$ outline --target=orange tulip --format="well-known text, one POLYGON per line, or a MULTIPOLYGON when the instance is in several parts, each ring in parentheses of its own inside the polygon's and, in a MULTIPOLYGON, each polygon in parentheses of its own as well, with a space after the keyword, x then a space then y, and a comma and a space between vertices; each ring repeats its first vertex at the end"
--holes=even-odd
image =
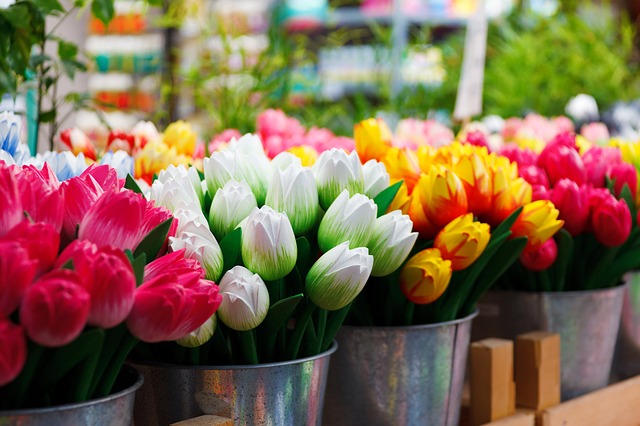
POLYGON ((391 146, 392 134, 388 127, 381 118, 370 118, 354 125, 354 137, 356 150, 363 164, 372 159, 381 161, 391 146))
POLYGON ((464 269, 471 265, 483 252, 489 242, 491 236, 489 225, 485 223, 474 221, 473 217, 473 213, 469 213, 455 219, 444 227, 438 234, 434 242, 434 247, 439 249, 443 258, 451 261, 451 266, 454 271, 464 269))
POLYGON ((400 287, 405 296, 412 302, 418 304, 426 304, 431 303, 438 299, 448 287, 452 275, 451 262, 442 258, 439 249, 431 248, 422 251, 410 258, 403 268, 400 274, 400 287))
POLYGON ((392 147, 387 152, 382 161, 386 168, 392 180, 403 180, 407 185, 409 193, 410 193, 417 182, 420 174, 420 170, 416 153, 409 149, 392 147))
POLYGON ((426 216, 436 227, 441 228, 459 216, 468 212, 468 202, 465 190, 461 180, 454 172, 442 166, 433 166, 427 175, 422 174, 419 181, 421 200, 426 216))

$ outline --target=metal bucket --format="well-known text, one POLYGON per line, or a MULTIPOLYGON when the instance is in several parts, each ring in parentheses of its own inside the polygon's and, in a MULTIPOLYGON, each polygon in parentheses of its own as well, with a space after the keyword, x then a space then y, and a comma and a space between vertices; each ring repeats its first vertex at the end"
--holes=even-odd
POLYGON ((254 365, 232 366, 183 366, 155 363, 132 363, 145 377, 145 382, 137 396, 135 406, 135 426, 162 426, 207 414, 232 418, 235 426, 252 425, 296 426, 321 424, 325 390, 330 357, 337 347, 335 342, 329 350, 316 356, 292 361, 254 365))
POLYGON ((608 384, 620 321, 625 285, 612 288, 584 291, 560 292, 542 292, 492 291, 485 294, 478 303, 480 313, 474 324, 472 339, 477 340, 490 337, 513 339, 520 334, 536 330, 559 332, 561 339, 561 395, 563 400, 568 400, 606 386, 608 384))
POLYGON ((331 426, 352 425, 387 425, 391 426, 420 425, 458 426, 466 363, 469 345, 471 323, 477 312, 463 319, 439 324, 401 327, 357 327, 343 326, 336 337, 341 349, 335 355, 330 369, 327 390, 327 401, 324 412, 325 425, 331 426))
POLYGON ((612 375, 614 379, 621 380, 640 375, 640 271, 634 271, 626 274, 623 279, 626 283, 622 311, 620 328, 614 361, 612 375))
POLYGON ((124 367, 116 383, 116 388, 124 389, 104 398, 95 399, 81 403, 67 404, 48 408, 7 411, 0 411, 0 425, 5 426, 60 426, 79 425, 130 426, 133 420, 134 399, 136 391, 143 383, 143 376, 131 368, 124 367))

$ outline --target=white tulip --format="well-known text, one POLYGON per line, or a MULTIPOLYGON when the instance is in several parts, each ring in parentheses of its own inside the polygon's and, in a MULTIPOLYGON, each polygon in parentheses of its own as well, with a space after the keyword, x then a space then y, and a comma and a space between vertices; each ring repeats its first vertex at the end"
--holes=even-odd
POLYGON ((265 204, 277 211, 286 213, 292 225, 295 235, 301 235, 307 232, 313 228, 317 222, 318 218, 319 205, 317 188, 314 176, 310 169, 297 165, 291 165, 284 170, 275 169, 269 187, 265 204))
POLYGON ((363 289, 371 273, 373 265, 373 258, 366 247, 361 247, 349 250, 349 244, 345 242, 333 248, 320 257, 312 266, 306 278, 306 290, 312 302, 320 308, 332 311, 340 309, 352 302, 363 289))
POLYGON ((178 179, 167 179, 164 183, 157 179, 153 183, 149 195, 150 199, 155 201, 156 205, 164 207, 173 212, 181 208, 187 207, 192 210, 200 210, 200 203, 197 195, 195 191, 188 182, 181 181, 178 179))
POLYGON ((368 160, 363 166, 364 185, 365 184, 364 194, 373 199, 381 192, 390 186, 390 177, 383 163, 378 162, 375 160, 368 160))
POLYGON ((32 164, 40 169, 43 167, 45 162, 48 163, 54 173, 59 180, 62 181, 78 176, 88 168, 83 152, 75 156, 71 151, 56 152, 48 151, 43 154, 38 154, 34 157, 27 160, 24 164, 32 164))
POLYGON ((292 271, 295 266, 297 258, 297 248, 296 239, 290 222, 286 214, 277 212, 266 205, 259 209, 255 208, 248 217, 242 228, 242 245, 241 249, 244 265, 252 271, 257 273, 266 280, 276 280, 282 278, 292 271))
POLYGON ((215 332, 217 325, 217 321, 216 314, 215 314, 210 318, 196 330, 181 338, 175 341, 181 346, 191 348, 200 346, 209 341, 215 332))
POLYGON ((220 240, 230 232, 257 207, 257 202, 255 197, 248 185, 244 182, 238 182, 234 180, 230 180, 225 184, 223 188, 217 190, 213 198, 209 214, 209 225, 214 235, 220 240))
POLYGON ((285 170, 289 165, 293 164, 301 166, 302 165, 301 160, 299 157, 286 151, 281 152, 272 159, 271 163, 274 167, 278 169, 285 170))
POLYGON ((376 219, 371 238, 368 245, 369 252, 374 258, 373 269, 371 275, 378 277, 389 275, 400 267, 405 261, 412 249, 418 236, 418 233, 412 232, 413 224, 408 215, 404 215, 398 210, 388 213, 376 219))
POLYGON ((133 157, 126 152, 127 151, 119 150, 115 152, 110 151, 105 154, 100 161, 100 165, 106 164, 110 166, 116 170, 118 178, 125 178, 129 175, 134 176, 134 161, 133 157))
POLYGON ((364 192, 364 180, 362 167, 357 153, 354 151, 348 155, 343 149, 333 148, 322 153, 312 168, 316 178, 319 196, 320 206, 326 210, 333 202, 343 190, 347 189, 351 195, 364 192))
POLYGON ((220 292, 222 296, 222 302, 217 312, 219 319, 228 327, 234 330, 243 331, 251 330, 261 324, 268 312, 270 303, 268 289, 260 276, 241 266, 236 266, 225 273, 219 284, 220 292))
POLYGON ((364 195, 360 194, 356 194, 349 198, 349 191, 344 190, 331 205, 325 213, 320 223, 318 231, 318 244, 321 250, 325 252, 338 245, 348 240, 351 248, 366 246, 369 241, 377 216, 377 206, 371 199, 364 195))
POLYGON ((202 206, 204 203, 204 194, 200 177, 196 168, 192 166, 188 169, 183 165, 170 165, 164 170, 160 171, 157 180, 163 183, 165 183, 170 180, 176 180, 179 184, 185 188, 185 191, 190 192, 189 187, 193 188, 195 195, 202 206))
POLYGON ((213 281, 218 281, 222 273, 223 267, 223 255, 220 247, 214 236, 208 230, 208 236, 203 228, 196 225, 198 232, 194 232, 184 231, 179 233, 174 237, 169 237, 169 247, 174 251, 185 249, 184 257, 196 260, 201 264, 205 271, 206 278, 213 281))

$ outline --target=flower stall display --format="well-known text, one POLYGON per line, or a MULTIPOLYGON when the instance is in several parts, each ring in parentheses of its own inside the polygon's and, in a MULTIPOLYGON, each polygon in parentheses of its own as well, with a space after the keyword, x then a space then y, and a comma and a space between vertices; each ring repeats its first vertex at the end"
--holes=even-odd
MULTIPOLYGON (((112 167, 92 165, 78 176, 60 182, 47 163, 40 170, 32 165, 19 167, 0 162, 0 424, 5 418, 5 410, 26 409, 87 401, 110 394, 127 355, 138 341, 157 342, 181 339, 197 329, 214 315, 222 299, 217 285, 205 278, 205 270, 182 249, 168 250, 168 239, 175 235, 177 222, 169 211, 122 187, 124 182, 112 167)), ((28 415, 22 411, 15 415, 28 415)), ((119 416, 128 414, 117 411, 119 416)))

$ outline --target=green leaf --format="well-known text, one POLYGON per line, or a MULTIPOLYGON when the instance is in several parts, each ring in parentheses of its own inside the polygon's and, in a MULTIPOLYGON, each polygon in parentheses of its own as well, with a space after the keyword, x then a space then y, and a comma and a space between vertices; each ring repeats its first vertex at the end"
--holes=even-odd
POLYGON ((625 201, 631 213, 631 217, 635 219, 637 213, 635 203, 634 196, 631 191, 627 183, 625 183, 621 189, 620 198, 625 201))
POLYGON ((281 329, 286 323, 291 316, 301 300, 304 298, 304 294, 299 294, 280 300, 271 306, 266 318, 260 327, 259 336, 266 336, 266 340, 264 344, 264 361, 269 362, 274 359, 274 355, 276 343, 276 339, 281 329))
POLYGON ((59 268, 62 269, 67 269, 72 270, 76 269, 74 267, 73 259, 69 259, 59 268))
POLYGON ((114 0, 93 0, 91 5, 91 9, 94 16, 104 23, 106 26, 113 18, 115 13, 114 10, 114 0))
POLYGON ((306 237, 300 237, 296 239, 298 255, 295 267, 298 272, 300 281, 303 282, 311 266, 312 259, 311 254, 311 249, 309 241, 306 237))
POLYGON ((65 10, 61 4, 56 0, 36 0, 32 3, 34 3, 44 16, 51 15, 55 15, 59 12, 64 12, 65 10))
POLYGON ((378 209, 377 217, 379 217, 385 214, 393 201, 399 189, 403 183, 403 181, 399 181, 387 188, 381 192, 375 197, 373 201, 377 205, 378 209))
POLYGON ((45 62, 50 60, 52 59, 49 55, 43 54, 36 54, 31 56, 29 62, 29 66, 33 69, 34 69, 45 62))
POLYGON ((136 193, 141 194, 143 193, 139 186, 133 177, 129 174, 127 174, 124 187, 136 193))
POLYGON ((69 60, 74 59, 77 55, 78 51, 78 47, 73 43, 65 41, 61 39, 58 39, 58 54, 61 60, 69 60))
POLYGON ((219 244, 223 254, 224 265, 223 270, 223 274, 230 269, 237 265, 241 256, 241 249, 242 229, 238 227, 224 237, 219 244))
POLYGON ((169 218, 150 231, 139 244, 134 252, 135 257, 139 257, 142 253, 146 254, 147 260, 149 262, 153 261, 159 253, 165 242, 173 220, 173 218, 169 218))
POLYGON ((147 254, 143 253, 137 257, 133 260, 131 262, 134 273, 136 280, 136 286, 138 287, 143 284, 144 276, 144 270, 146 263, 146 255, 147 254))
POLYGON ((521 206, 510 215, 492 231, 492 237, 501 235, 503 233, 509 232, 512 226, 515 222, 522 211, 523 207, 521 206))
POLYGON ((553 267, 554 272, 553 277, 557 290, 561 291, 565 288, 567 271, 570 263, 573 258, 574 244, 573 238, 569 232, 563 228, 556 234, 557 250, 558 255, 553 267))
POLYGON ((53 122, 55 119, 57 114, 55 109, 49 109, 51 110, 44 111, 40 113, 39 117, 39 121, 42 123, 46 123, 53 122))

